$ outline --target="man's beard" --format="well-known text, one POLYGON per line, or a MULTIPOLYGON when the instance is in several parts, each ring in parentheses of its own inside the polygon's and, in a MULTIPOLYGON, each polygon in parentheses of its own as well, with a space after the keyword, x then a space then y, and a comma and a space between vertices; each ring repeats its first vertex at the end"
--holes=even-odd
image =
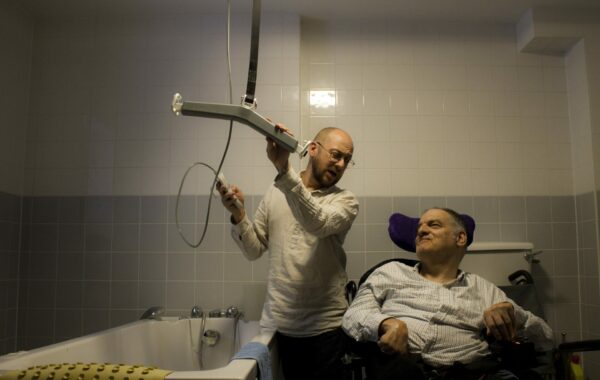
POLYGON ((338 182, 341 177, 340 173, 336 172, 336 176, 330 181, 326 180, 325 177, 327 171, 327 167, 323 169, 319 169, 317 162, 312 161, 311 166, 313 177, 318 184, 320 188, 324 188, 329 187, 334 185, 338 182))

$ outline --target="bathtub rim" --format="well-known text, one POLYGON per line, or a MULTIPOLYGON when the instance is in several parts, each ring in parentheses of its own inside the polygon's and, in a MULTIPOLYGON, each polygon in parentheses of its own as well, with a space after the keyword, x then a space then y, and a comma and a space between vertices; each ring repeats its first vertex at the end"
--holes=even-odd
MULTIPOLYGON (((211 375, 210 379, 221 380, 248 380, 255 379, 257 375, 257 362, 252 359, 233 359, 225 366, 218 368, 209 370, 189 371, 174 371, 165 377, 165 380, 182 380, 199 379, 197 372, 203 373, 201 379, 211 375)), ((143 323, 172 322, 189 319, 190 318, 172 317, 162 317, 158 320, 148 319, 134 321, 89 334, 29 350, 24 350, 6 354, 0 358, 0 375, 16 370, 20 370, 24 368, 1 368, 2 364, 15 360, 19 360, 22 356, 29 355, 34 355, 38 352, 60 350, 66 344, 89 340, 114 331, 129 328, 143 323)), ((257 342, 266 345, 271 352, 275 344, 274 333, 276 332, 272 330, 262 329, 259 324, 259 333, 252 338, 249 342, 257 342)))

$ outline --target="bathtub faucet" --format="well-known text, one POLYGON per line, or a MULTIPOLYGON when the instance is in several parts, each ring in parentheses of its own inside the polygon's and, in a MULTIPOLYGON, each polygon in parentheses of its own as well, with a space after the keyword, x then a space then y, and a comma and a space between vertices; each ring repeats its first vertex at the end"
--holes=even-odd
POLYGON ((160 316, 164 311, 164 307, 160 306, 153 306, 149 308, 141 315, 140 320, 147 319, 149 319, 160 320, 160 316))
POLYGON ((234 306, 231 306, 226 309, 215 309, 210 311, 209 313, 209 317, 212 318, 240 318, 243 316, 243 312, 238 309, 238 308, 234 306))
POLYGON ((190 317, 193 318, 202 318, 204 315, 204 313, 201 307, 196 305, 191 309, 191 312, 190 317))
POLYGON ((230 307, 226 309, 225 314, 226 317, 231 318, 238 318, 240 317, 242 313, 241 312, 238 308, 234 306, 230 306, 230 307))

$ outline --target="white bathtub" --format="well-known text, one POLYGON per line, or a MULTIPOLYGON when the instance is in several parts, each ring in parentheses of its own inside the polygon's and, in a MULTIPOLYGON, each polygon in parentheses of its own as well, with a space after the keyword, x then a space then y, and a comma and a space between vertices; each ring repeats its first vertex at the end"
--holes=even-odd
POLYGON ((201 324, 201 318, 191 319, 164 318, 160 320, 143 320, 78 338, 31 350, 0 356, 0 374, 33 366, 54 363, 118 363, 146 365, 174 371, 167 376, 166 380, 191 379, 237 380, 254 380, 258 371, 256 361, 248 359, 239 359, 231 361, 232 351, 253 340, 267 345, 271 354, 272 374, 276 379, 279 368, 273 332, 261 331, 257 321, 244 322, 239 320, 236 342, 233 348, 234 318, 207 318, 205 330, 217 330, 221 338, 213 348, 204 343, 202 349, 202 361, 204 365, 200 368, 198 353, 201 324))

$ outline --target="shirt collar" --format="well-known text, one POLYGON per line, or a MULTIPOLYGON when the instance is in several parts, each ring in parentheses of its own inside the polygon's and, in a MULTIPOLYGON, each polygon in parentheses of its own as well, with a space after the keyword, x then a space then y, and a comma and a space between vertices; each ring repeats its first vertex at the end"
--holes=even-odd
MULTIPOLYGON (((455 280, 452 281, 444 285, 452 285, 457 284, 461 282, 465 279, 466 272, 465 272, 460 269, 458 271, 458 275, 455 280)), ((418 274, 420 273, 421 263, 417 262, 412 269, 412 270, 418 274)))
MULTIPOLYGON (((334 192, 339 188, 335 185, 333 185, 328 187, 310 190, 312 194, 313 193, 319 193, 326 194, 334 192)), ((302 170, 300 173, 300 178, 302 182, 302 177, 303 173, 307 170, 302 170)))

